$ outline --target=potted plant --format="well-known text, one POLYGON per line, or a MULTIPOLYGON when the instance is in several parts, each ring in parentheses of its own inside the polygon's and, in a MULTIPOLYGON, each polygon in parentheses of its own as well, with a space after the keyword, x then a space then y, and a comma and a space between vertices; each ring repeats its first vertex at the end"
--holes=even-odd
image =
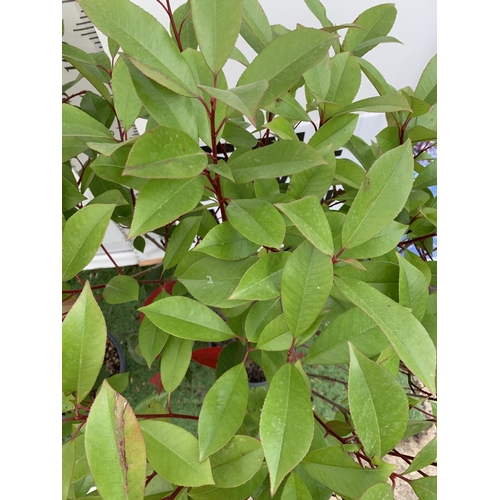
POLYGON ((306 1, 322 28, 271 26, 256 0, 191 0, 172 12, 169 1, 159 2, 170 22, 170 31, 130 0, 78 0, 88 17, 109 39, 110 60, 64 46, 63 55, 97 90, 75 97, 67 87, 63 103, 63 283, 77 277, 96 254, 111 219, 128 228, 128 238, 140 250, 150 232, 161 236, 166 253, 154 276, 120 274, 105 284, 103 299, 111 303, 137 299, 140 286, 158 284, 158 290, 139 311, 144 315, 139 330, 139 349, 149 365, 160 356, 161 381, 168 396, 136 409, 105 378, 93 400, 88 396, 99 376, 106 345, 106 322, 88 281, 72 291, 65 285, 63 299, 76 300, 62 323, 62 383, 65 424, 72 427, 63 447, 63 499, 206 499, 327 498, 362 499, 393 498, 393 488, 404 481, 421 500, 436 494, 436 474, 421 469, 437 466, 435 438, 414 457, 397 450, 400 441, 436 425, 436 262, 432 259, 436 225, 436 164, 425 153, 436 144, 436 58, 428 63, 416 88, 394 89, 363 55, 381 43, 396 41, 388 36, 397 14, 393 4, 377 5, 361 13, 351 25, 333 25, 319 1, 306 1), (186 375, 195 341, 215 343, 236 339, 234 353, 217 357, 218 378, 205 396, 199 415, 179 415, 169 399, 186 375), (387 125, 370 145, 353 135, 360 112, 385 113, 387 125), (263 369, 268 386, 250 389, 244 362, 251 357, 263 369), (243 70, 235 88, 228 88, 223 69, 229 58, 240 62, 243 70), (336 402, 315 387, 317 378, 346 390, 336 402), (148 119, 145 134, 130 139, 126 133, 138 116, 148 119), (316 131, 308 141, 300 141, 294 129, 300 121, 310 122, 316 131), (356 101, 362 74, 374 85, 373 97, 356 101), (240 34, 256 52, 250 63, 234 45, 240 34), (175 424, 180 418, 197 421, 196 436, 175 424), (342 368, 345 379, 314 371, 317 367, 342 368), (398 471, 389 458, 402 457, 407 467, 398 471), (350 152, 356 161, 334 155, 341 148, 350 152), (319 409, 320 401, 328 401, 333 417, 319 409), (110 111, 119 131, 111 134, 110 111), (305 106, 296 96, 305 92, 305 106))

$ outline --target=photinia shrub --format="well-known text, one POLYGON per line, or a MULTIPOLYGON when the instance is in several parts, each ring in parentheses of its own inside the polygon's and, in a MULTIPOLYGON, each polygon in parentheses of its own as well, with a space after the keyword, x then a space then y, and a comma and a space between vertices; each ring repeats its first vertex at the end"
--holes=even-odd
POLYGON ((394 89, 363 55, 382 43, 398 41, 389 35, 397 14, 393 4, 377 5, 361 13, 351 25, 333 25, 319 0, 305 0, 322 28, 271 26, 257 0, 189 0, 173 12, 168 1, 158 0, 170 22, 170 30, 130 0, 78 0, 88 17, 109 39, 109 61, 64 43, 63 55, 96 90, 72 95, 68 87, 63 98, 63 241, 62 258, 63 301, 74 301, 62 324, 62 361, 63 423, 71 436, 63 444, 63 498, 223 500, 306 499, 391 499, 397 482, 407 481, 420 499, 436 498, 436 477, 420 471, 436 462, 435 438, 415 456, 404 455, 408 468, 401 473, 387 461, 401 441, 436 424, 436 261, 432 258, 437 230, 436 161, 427 152, 436 145, 436 56, 429 62, 415 88, 394 89), (121 224, 139 251, 150 234, 160 235, 165 253, 156 287, 140 310, 139 348, 149 367, 158 357, 160 370, 155 382, 168 396, 135 410, 121 394, 123 387, 110 377, 96 387, 105 351, 107 326, 92 289, 103 288, 102 298, 111 305, 137 300, 140 288, 152 280, 121 274, 96 288, 87 282, 72 288, 67 284, 90 263, 101 245, 110 220, 121 224), (185 377, 195 349, 194 359, 216 368, 217 379, 205 397, 199 415, 178 415, 169 398, 185 377), (388 124, 369 145, 354 134, 360 112, 384 113, 388 124), (346 389, 336 402, 310 386, 315 376, 346 389), (246 366, 250 359, 265 372, 266 387, 250 388, 246 366), (229 58, 242 64, 236 87, 229 89, 223 70, 229 58), (356 101, 363 74, 374 87, 374 96, 356 101), (148 119, 145 134, 129 138, 128 131, 138 117, 148 119), (299 123, 309 121, 315 133, 305 142, 294 132, 299 123), (239 35, 256 51, 250 63, 235 45, 239 35), (172 422, 173 418, 197 420, 196 436, 172 422), (346 379, 315 371, 317 367, 343 367, 346 379), (334 418, 326 418, 316 403, 322 399, 332 406, 334 418), (204 342, 207 351, 198 351, 194 342, 204 342))

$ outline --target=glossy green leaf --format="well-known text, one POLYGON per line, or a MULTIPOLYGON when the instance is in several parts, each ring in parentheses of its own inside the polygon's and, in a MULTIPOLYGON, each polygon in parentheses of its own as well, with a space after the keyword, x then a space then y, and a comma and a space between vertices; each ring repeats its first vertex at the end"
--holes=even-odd
POLYGON ((351 458, 341 445, 335 445, 309 452, 302 462, 303 466, 312 477, 326 486, 339 495, 351 498, 358 498, 369 488, 378 483, 385 483, 396 467, 383 462, 382 465, 375 469, 363 468, 351 458))
POLYGON ((249 385, 245 365, 242 363, 228 370, 218 379, 205 396, 200 413, 198 424, 199 446, 200 451, 199 458, 200 462, 225 446, 236 433, 243 421, 245 415, 248 398, 249 385))
POLYGON ((303 459, 310 447, 314 431, 314 421, 308 389, 300 373, 294 365, 287 363, 279 369, 273 377, 262 410, 260 425, 260 435, 263 449, 270 475, 271 485, 271 496, 275 493, 286 475, 303 459))
POLYGON ((250 310, 245 321, 245 335, 248 340, 252 342, 257 342, 259 335, 267 324, 281 313, 280 299, 270 299, 272 300, 260 301, 254 304, 250 310))
POLYGON ((245 303, 243 300, 228 300, 232 294, 245 273, 252 265, 256 263, 258 258, 256 256, 252 256, 236 261, 227 261, 209 256, 204 256, 186 269, 181 270, 177 269, 178 279, 196 299, 209 306, 231 308, 236 307, 245 303))
POLYGON ((164 126, 185 132, 194 140, 198 140, 198 126, 194 112, 192 100, 176 93, 164 87, 155 81, 150 79, 143 74, 126 59, 125 59, 137 94, 150 116, 160 125, 164 126))
POLYGON ((332 146, 334 150, 340 149, 351 137, 356 127, 358 119, 358 115, 350 114, 346 114, 329 120, 323 125, 319 129, 311 138, 308 144, 318 150, 322 149, 328 146, 332 146))
POLYGON ((283 311, 292 335, 296 338, 305 331, 314 321, 321 311, 328 297, 332 284, 333 276, 331 258, 322 253, 306 240, 296 248, 285 265, 282 276, 281 286, 283 311))
POLYGON ((403 306, 410 309, 413 315, 421 322, 425 313, 429 294, 428 291, 428 284, 424 274, 407 260, 402 257, 399 253, 395 253, 398 259, 400 269, 399 282, 399 303, 403 306))
POLYGON ((217 74, 222 68, 230 56, 239 33, 242 17, 242 3, 238 0, 213 0, 209 1, 199 0, 190 0, 191 6, 192 21, 200 49, 208 65, 214 74, 217 74))
POLYGON ((188 65, 182 57, 175 43, 161 24, 152 15, 133 3, 126 0, 81 0, 80 4, 93 24, 106 35, 115 40, 136 67, 146 75, 166 87, 180 94, 188 96, 198 96, 193 76, 188 65))
POLYGON ((122 373, 117 373, 113 375, 106 379, 111 387, 117 392, 121 394, 127 389, 129 382, 129 372, 122 373))
POLYGON ((62 104, 62 163, 74 157, 88 149, 87 142, 102 142, 113 143, 115 142, 112 134, 106 127, 83 111, 78 108, 68 104, 62 104))
POLYGON ((103 500, 143 500, 144 492, 146 476, 146 449, 144 441, 139 425, 132 408, 124 398, 110 387, 105 379, 93 404, 86 423, 85 444, 89 466, 99 493, 103 500))
POLYGON ((234 337, 233 333, 219 315, 200 302, 187 297, 177 296, 171 296, 157 301, 145 307, 139 308, 153 323, 163 330, 177 337, 185 339, 216 342, 226 340, 234 337))
POLYGON ((192 178, 202 172, 207 164, 207 156, 195 141, 188 135, 181 131, 160 126, 140 136, 131 149, 123 175, 128 175, 147 178, 176 179, 192 178))
POLYGON ((363 48, 358 47, 365 42, 387 35, 393 27, 397 13, 395 5, 390 3, 377 5, 366 10, 356 18, 354 22, 359 26, 365 29, 349 28, 344 38, 343 45, 343 50, 353 52, 354 55, 361 57, 374 47, 370 46, 363 48))
POLYGON ((144 316, 139 328, 139 347, 142 355, 150 368, 154 360, 161 352, 169 336, 169 334, 157 326, 147 317, 144 316))
POLYGON ((236 183, 244 183, 259 179, 268 179, 275 178, 300 172, 319 165, 323 165, 327 163, 311 146, 294 140, 285 140, 273 144, 264 148, 259 148, 242 154, 229 163, 236 183))
POLYGON ((180 385, 187 371, 191 360, 193 341, 171 335, 167 339, 162 354, 160 364, 161 381, 166 392, 170 394, 180 385))
POLYGON ((106 81, 109 81, 109 77, 102 69, 98 67, 94 58, 89 54, 77 47, 64 42, 62 45, 62 57, 85 77, 106 100, 110 104, 112 101, 109 90, 105 84, 106 81))
POLYGON ((272 121, 266 124, 267 128, 272 132, 279 138, 283 140, 299 140, 290 121, 285 118, 281 116, 276 116, 278 117, 274 117, 272 121))
POLYGON ((193 243, 201 222, 201 217, 184 217, 176 227, 172 235, 169 239, 163 261, 163 270, 176 266, 182 258, 188 251, 193 243))
POLYGON ((147 458, 155 471, 173 484, 185 486, 199 486, 214 484, 209 458, 200 463, 198 459, 198 440, 190 433, 184 429, 168 422, 153 420, 142 420, 140 424, 146 446, 147 458))
POLYGON ((265 326, 258 339, 257 345, 257 349, 265 351, 281 351, 288 350, 291 346, 293 339, 293 337, 286 322, 284 315, 282 314, 272 320, 265 326))
POLYGON ((422 477, 411 481, 410 485, 420 500, 437 500, 437 476, 429 476, 427 477, 422 477))
POLYGON ((216 371, 216 377, 218 378, 230 369, 237 365, 241 364, 245 358, 246 354, 246 346, 239 341, 234 341, 236 342, 231 342, 225 346, 223 348, 219 355, 217 360, 216 371))
POLYGON ((261 108, 266 106, 289 90, 299 79, 303 73, 321 61, 326 55, 334 37, 330 34, 322 31, 310 28, 303 28, 288 33, 274 40, 264 48, 245 70, 238 81, 238 86, 255 82, 264 79, 269 82, 269 86, 261 102, 261 108))
POLYGON ((256 439, 248 436, 236 435, 221 449, 210 457, 211 463, 212 471, 215 482, 215 486, 219 488, 234 488, 246 483, 255 475, 262 465, 264 457, 261 443, 256 439))
POLYGON ((338 115, 354 112, 359 112, 388 113, 400 111, 411 111, 411 108, 406 99, 400 93, 394 93, 363 99, 359 101, 356 101, 342 108, 333 114, 338 115))
POLYGON ((329 53, 320 62, 305 72, 303 76, 308 89, 320 100, 324 100, 330 87, 331 77, 331 66, 329 53))
POLYGON ((404 307, 384 295, 366 283, 350 278, 336 278, 334 282, 335 287, 347 298, 369 316, 377 324, 387 337, 398 355, 406 365, 429 389, 432 393, 436 392, 435 378, 436 364, 436 349, 431 339, 422 324, 404 307))
POLYGON ((291 254, 288 252, 270 252, 262 257, 251 267, 245 273, 231 297, 231 299, 251 300, 266 300, 271 299, 280 295, 281 276, 283 271, 284 266, 291 254))
POLYGON ((243 18, 241 28, 241 35, 255 52, 260 53, 264 47, 270 43, 273 39, 272 31, 267 17, 263 9, 257 0, 243 0, 243 18))
POLYGON ((411 464, 404 473, 407 474, 423 469, 431 464, 436 461, 437 455, 437 438, 435 437, 420 450, 413 460, 411 464))
POLYGON ((437 55, 434 55, 429 62, 423 72, 415 89, 415 97, 423 100, 429 104, 432 105, 436 104, 437 100, 437 55))
POLYGON ((72 278, 88 264, 90 263, 100 246, 109 223, 115 205, 105 205, 95 204, 83 208, 70 217, 64 228, 62 240, 62 267, 63 273, 62 280, 66 281, 72 278))
POLYGON ((368 170, 374 162, 376 158, 375 155, 370 146, 357 136, 352 136, 350 140, 346 143, 345 148, 351 152, 365 170, 368 170))
POLYGON ((360 439, 364 449, 369 457, 376 456, 380 458, 399 443, 406 429, 408 418, 408 403, 406 395, 403 389, 396 379, 386 370, 360 353, 353 345, 349 343, 350 355, 349 382, 348 388, 349 407, 356 433, 360 439))
POLYGON ((214 257, 225 260, 237 260, 245 258, 254 253, 259 249, 259 245, 250 241, 237 231, 229 222, 225 221, 211 229, 203 239, 193 250, 205 253, 214 257))
POLYGON ((301 233, 321 252, 332 257, 334 252, 332 238, 329 224, 318 200, 316 196, 308 196, 298 200, 287 204, 279 203, 274 205, 290 219, 301 233))
POLYGON ((126 64, 120 56, 116 62, 113 69, 112 80, 113 95, 115 110, 125 130, 129 130, 141 112, 142 107, 142 103, 135 90, 134 85, 126 64))
POLYGON ((107 128, 110 128, 115 118, 115 115, 111 106, 110 103, 100 96, 91 91, 87 91, 82 97, 79 106, 79 108, 101 123, 107 128))
POLYGON ((227 217, 232 226, 247 239, 259 245, 263 245, 273 248, 279 248, 285 236, 285 224, 282 217, 274 206, 267 201, 260 199, 250 199, 246 200, 232 200, 226 208, 227 217))
POLYGON ((437 160, 434 160, 426 166, 422 172, 416 177, 415 182, 413 188, 416 189, 422 189, 428 187, 435 186, 437 183, 437 160))
POLYGON ((364 181, 346 217, 342 232, 342 242, 343 248, 351 248, 360 245, 376 235, 394 220, 404 206, 413 185, 413 155, 410 141, 384 154, 378 158, 367 173, 364 181))
POLYGON ((248 117, 251 123, 256 127, 257 112, 260 108, 260 103, 268 87, 268 82, 265 80, 259 80, 249 84, 244 85, 228 90, 224 90, 200 85, 199 88, 206 92, 211 96, 224 103, 248 117))
POLYGON ((62 500, 67 500, 69 491, 74 469, 75 463, 75 440, 71 440, 63 444, 62 451, 62 500))
POLYGON ((204 187, 204 179, 201 175, 188 179, 153 179, 148 181, 138 195, 133 219, 128 238, 129 239, 153 230, 172 222, 182 215, 192 210, 199 202, 203 193, 204 187))
POLYGON ((124 275, 119 275, 112 278, 107 284, 103 292, 103 299, 109 304, 119 304, 138 300, 139 292, 139 284, 134 278, 124 275))
POLYGON ((345 106, 352 103, 359 90, 361 82, 361 72, 359 64, 356 58, 350 52, 342 52, 335 55, 331 60, 331 81, 330 86, 324 100, 330 102, 345 106))
POLYGON ((260 487, 267 475, 267 469, 264 465, 248 482, 234 488, 218 488, 215 486, 205 486, 191 489, 189 493, 189 497, 195 500, 246 500, 260 487))
POLYGON ((288 195, 297 200, 304 197, 312 195, 321 200, 332 184, 336 169, 336 161, 334 153, 334 149, 331 145, 330 148, 323 149, 321 153, 328 162, 328 165, 319 165, 305 171, 294 174, 290 179, 288 195))
POLYGON ((408 228, 409 227, 394 221, 389 224, 377 234, 364 243, 355 247, 345 250, 342 255, 342 258, 348 258, 361 259, 378 257, 387 253, 396 247, 401 240, 408 228))
POLYGON ((358 308, 354 307, 336 317, 321 333, 311 346, 307 354, 304 362, 314 364, 324 365, 348 363, 349 359, 349 355, 348 342, 350 342, 363 353, 366 357, 372 357, 378 354, 390 344, 383 333, 373 320, 358 308))
POLYGON ((384 483, 379 483, 381 484, 376 484, 368 489, 360 498, 360 500, 394 500, 393 490, 390 484, 384 483))
POLYGON ((306 4, 310 10, 320 22, 323 27, 333 26, 327 17, 326 10, 323 4, 318 0, 305 0, 306 4))
POLYGON ((81 194, 80 190, 65 178, 63 176, 62 181, 62 211, 64 212, 73 208, 81 202, 87 199, 81 194))

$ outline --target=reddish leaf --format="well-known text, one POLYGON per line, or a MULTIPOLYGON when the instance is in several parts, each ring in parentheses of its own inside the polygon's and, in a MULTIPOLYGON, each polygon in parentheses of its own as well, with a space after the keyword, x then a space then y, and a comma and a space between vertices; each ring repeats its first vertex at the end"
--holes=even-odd
MULTIPOLYGON (((143 304, 144 307, 152 303, 156 297, 160 294, 163 289, 167 294, 172 295, 172 291, 176 281, 170 281, 159 285, 150 295, 143 304)), ((141 323, 143 319, 144 315, 141 311, 139 318, 139 322, 141 323)))
POLYGON ((210 367, 215 369, 217 364, 218 358, 223 347, 210 347, 206 348, 203 348, 192 351, 192 359, 200 364, 210 367))
POLYGON ((149 381, 149 383, 157 387, 158 393, 159 396, 163 390, 163 385, 162 385, 160 373, 155 373, 157 374, 153 375, 149 381))

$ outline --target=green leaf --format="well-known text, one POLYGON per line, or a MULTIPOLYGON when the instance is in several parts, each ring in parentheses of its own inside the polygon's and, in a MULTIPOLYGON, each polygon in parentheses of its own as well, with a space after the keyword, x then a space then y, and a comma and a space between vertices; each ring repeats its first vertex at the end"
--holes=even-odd
POLYGON ((115 118, 113 110, 109 102, 100 96, 88 90, 82 97, 79 108, 101 123, 107 128, 111 126, 115 118))
POLYGON ((329 53, 320 62, 305 72, 303 76, 309 91, 319 99, 324 101, 330 87, 331 79, 331 66, 329 53))
POLYGON ((423 469, 431 464, 436 461, 437 455, 437 438, 435 437, 421 449, 415 457, 411 464, 403 474, 409 474, 416 471, 423 469))
POLYGON ((352 136, 350 140, 346 143, 345 148, 351 152, 365 170, 368 170, 376 159, 375 155, 370 146, 357 136, 352 136))
POLYGON ((412 111, 405 97, 395 91, 394 93, 363 99, 352 103, 343 107, 334 113, 335 116, 353 112, 361 112, 388 113, 400 111, 412 111))
POLYGON ((131 62, 144 74, 166 87, 178 93, 189 97, 198 95, 192 72, 180 53, 175 43, 168 34, 164 27, 150 14, 135 4, 126 0, 81 0, 80 4, 89 18, 98 29, 118 43, 131 62))
POLYGON ((213 73, 217 74, 222 68, 231 54, 240 30, 243 10, 241 0, 190 0, 192 19, 197 40, 202 54, 213 73))
POLYGON ((323 27, 327 27, 332 26, 332 24, 327 17, 326 10, 323 4, 318 0, 304 0, 309 9, 320 22, 323 27))
POLYGON ((251 267, 247 270, 230 298, 230 299, 251 300, 267 300, 280 296, 280 289, 281 277, 284 266, 291 254, 288 252, 270 252, 262 257, 251 267))
POLYGON ((250 46, 258 53, 273 40, 272 30, 267 17, 258 0, 243 0, 243 18, 241 28, 241 35, 250 46))
POLYGON ((144 316, 139 328, 139 347, 142 355, 150 368, 154 360, 162 350, 169 336, 169 334, 157 326, 147 317, 144 316))
POLYGON ((322 209, 319 200, 314 196, 308 196, 298 200, 287 204, 279 203, 274 205, 290 219, 301 233, 321 252, 332 257, 334 252, 333 244, 330 227, 326 218, 325 213, 322 209))
MULTIPOLYGON (((189 0, 188 0, 176 9, 173 14, 174 21, 180 35, 181 44, 184 50, 188 48, 197 49, 198 45, 191 15, 191 5, 189 0)), ((170 30, 171 36, 175 36, 173 28, 171 23, 170 30)))
POLYGON ((209 94, 211 96, 224 103, 248 117, 252 124, 257 128, 257 112, 260 108, 260 103, 268 87, 268 82, 265 80, 260 80, 246 85, 239 86, 229 90, 225 90, 199 85, 198 87, 209 94))
POLYGON ((246 354, 246 348, 240 341, 231 342, 223 347, 222 351, 221 351, 217 360, 216 371, 216 377, 219 378, 226 372, 230 369, 237 365, 241 364, 245 358, 246 354))
POLYGON ((252 242, 239 233, 228 221, 217 225, 209 231, 201 243, 194 247, 192 251, 199 251, 220 259, 227 260, 237 260, 245 258, 254 253, 259 249, 259 245, 252 242))
POLYGON ((62 451, 62 500, 66 500, 68 497, 71 481, 73 474, 75 463, 75 441, 71 440, 63 444, 62 451))
POLYGON ((87 199, 82 195, 79 189, 72 184, 67 179, 63 177, 62 180, 62 211, 64 212, 73 208, 81 202, 87 199))
POLYGON ((178 179, 191 178, 201 173, 208 162, 207 156, 195 141, 188 135, 181 131, 160 126, 142 135, 135 143, 130 152, 123 175, 128 175, 147 178, 163 178, 178 179))
POLYGON ((142 312, 156 325, 163 330, 177 337, 193 340, 217 342, 233 338, 234 334, 220 316, 203 304, 190 298, 179 296, 171 296, 157 301, 145 307, 137 309, 142 312))
POLYGON ((394 87, 388 84, 385 79, 382 75, 370 62, 365 59, 361 58, 357 58, 357 59, 362 71, 380 95, 390 94, 395 91, 394 87))
POLYGON ((167 339, 161 357, 160 367, 161 381, 166 392, 170 395, 182 382, 189 366, 191 360, 193 341, 171 335, 167 339))
MULTIPOLYGON (((236 307, 245 303, 245 301, 239 300, 228 300, 233 293, 244 274, 258 259, 256 256, 251 256, 241 260, 235 261, 226 261, 208 256, 204 256, 186 269, 177 270, 178 279, 196 299, 209 306, 231 308, 236 307)), ((196 255, 196 251, 191 253, 196 255)))
POLYGON ((285 140, 299 140, 290 122, 285 118, 281 116, 276 116, 278 117, 274 117, 272 121, 266 124, 266 127, 274 133, 278 138, 285 140))
POLYGON ((324 100, 330 102, 345 106, 353 102, 359 90, 361 82, 361 72, 359 64, 356 58, 350 52, 343 52, 335 55, 331 60, 331 81, 330 86, 324 100))
POLYGON ((416 178, 414 184, 413 189, 422 189, 428 187, 435 186, 437 183, 437 160, 434 160, 425 167, 416 178))
POLYGON ((98 491, 103 500, 142 500, 144 496, 146 473, 146 449, 142 434, 132 408, 124 398, 110 387, 105 379, 93 404, 86 423, 85 444, 89 466, 98 491))
POLYGON ((282 217, 273 205, 267 201, 260 199, 250 199, 246 200, 232 200, 226 208, 227 216, 230 223, 236 230, 246 238, 255 243, 273 248, 279 248, 285 236, 285 224, 282 217))
POLYGON ((323 365, 339 364, 348 363, 349 359, 349 354, 348 343, 349 341, 367 357, 372 357, 378 354, 390 344, 383 333, 373 320, 358 308, 354 307, 336 317, 321 333, 311 346, 304 361, 305 363, 323 365))
POLYGON ((259 179, 268 179, 275 178, 300 172, 319 165, 323 165, 328 163, 311 146, 294 140, 282 140, 264 148, 259 148, 242 154, 229 163, 236 183, 244 183, 259 179))
POLYGON ((390 484, 384 483, 379 483, 381 484, 376 484, 368 489, 360 498, 360 500, 394 500, 393 490, 390 484))
POLYGON ((112 134, 106 127, 83 111, 76 107, 66 104, 62 104, 62 163, 74 157, 88 149, 87 142, 96 142, 113 143, 115 142, 112 134))
POLYGON ((394 37, 388 36, 382 36, 374 38, 365 41, 359 44, 356 49, 357 54, 366 50, 366 49, 370 50, 381 43, 398 43, 402 44, 403 43, 394 37))
POLYGON ((210 389, 204 398, 198 421, 199 447, 199 458, 200 462, 225 446, 236 433, 243 421, 245 415, 248 398, 249 385, 245 365, 241 363, 225 372, 210 389))
POLYGON ((103 299, 109 304, 119 304, 138 300, 139 292, 139 284, 134 278, 124 275, 120 275, 112 278, 107 284, 103 292, 103 299))
POLYGON ((328 447, 319 449, 308 453, 302 462, 303 466, 312 477, 326 486, 333 490, 336 494, 350 498, 358 498, 369 488, 378 483, 385 483, 396 467, 383 462, 377 469, 363 468, 351 458, 341 445, 335 445, 328 447))
POLYGON ((437 103, 437 55, 435 55, 429 62, 423 72, 415 89, 415 97, 423 100, 432 106, 437 103))
POLYGON ((310 139, 308 144, 313 147, 318 151, 328 146, 332 146, 334 150, 340 149, 352 136, 356 127, 358 119, 358 115, 350 114, 336 117, 329 120, 323 125, 319 129, 310 139))
POLYGON ((325 57, 334 38, 331 34, 311 28, 303 28, 288 33, 274 40, 266 46, 244 71, 238 82, 238 86, 249 84, 263 79, 269 81, 269 86, 261 102, 261 108, 266 106, 289 90, 299 79, 303 73, 321 61, 325 57))
POLYGON ((96 62, 92 56, 79 48, 63 42, 62 47, 62 57, 83 75, 107 101, 109 103, 113 102, 109 91, 105 84, 106 81, 109 81, 109 77, 102 69, 97 66, 96 62))
POLYGON ((283 313, 272 320, 265 326, 258 339, 257 345, 257 349, 264 351, 283 351, 289 349, 293 341, 293 337, 289 330, 283 313))
POLYGON ((187 253, 191 246, 198 231, 202 217, 184 217, 176 227, 172 235, 169 239, 163 261, 163 269, 165 270, 173 267, 179 263, 183 256, 187 253))
POLYGON ((410 141, 399 147, 387 152, 377 159, 368 172, 364 181, 346 217, 342 232, 342 242, 343 248, 352 248, 364 243, 376 235, 383 229, 392 222, 402 209, 410 193, 413 183, 413 155, 410 141))
POLYGON ((196 207, 202 196, 204 188, 204 179, 201 175, 187 179, 153 179, 148 181, 138 195, 133 219, 128 238, 129 239, 153 230, 170 223, 174 221, 179 217, 196 207))
POLYGON ((406 365, 425 385, 432 393, 436 392, 435 378, 436 364, 436 349, 431 339, 423 326, 406 308, 395 302, 367 284, 351 278, 336 278, 334 284, 341 293, 364 312, 377 324, 387 337, 400 358, 406 365))
POLYGON ((406 431, 402 439, 405 440, 422 432, 432 427, 433 427, 433 423, 429 421, 415 420, 409 420, 406 431))
POLYGON ((349 249, 343 252, 342 258, 348 258, 361 259, 378 257, 387 253, 396 247, 401 240, 408 228, 409 227, 394 221, 389 224, 377 234, 364 243, 355 247, 349 249))
POLYGON ((275 493, 286 475, 303 459, 310 447, 314 431, 314 421, 308 389, 300 373, 294 365, 287 363, 278 370, 273 377, 262 410, 260 425, 260 437, 270 475, 271 485, 271 496, 275 493))
POLYGON ((357 26, 364 28, 364 30, 361 29, 349 28, 346 34, 342 45, 344 50, 353 52, 354 55, 360 57, 369 51, 374 46, 370 46, 363 48, 358 47, 363 43, 387 35, 393 27, 396 18, 397 12, 394 4, 381 4, 367 9, 354 20, 357 26))
POLYGON ((437 476, 429 476, 427 477, 422 477, 411 481, 410 485, 420 500, 437 500, 437 476))
POLYGON ((313 500, 313 499, 305 483, 293 472, 289 476, 286 482, 283 490, 281 496, 281 500, 313 500))
POLYGON ((261 444, 257 439, 248 436, 236 435, 220 450, 211 456, 212 471, 216 487, 221 488, 234 488, 248 482, 258 471, 262 464, 264 456, 261 444))
POLYGON ((413 315, 421 322, 425 314, 429 294, 427 280, 423 273, 397 252, 396 253, 400 268, 399 283, 399 303, 403 306, 410 309, 413 315))
POLYGON ((306 240, 298 246, 286 263, 283 271, 281 285, 283 311, 288 325, 293 336, 297 337, 305 331, 314 321, 321 311, 328 297, 332 285, 333 275, 331 258, 318 250, 306 240))
POLYGON ((134 85, 126 64, 120 56, 113 67, 112 82, 114 104, 117 115, 126 131, 130 129, 141 112, 142 107, 142 103, 135 90, 134 85))
POLYGON ((266 106, 266 110, 290 120, 297 120, 310 121, 310 117, 297 100, 288 92, 270 104, 266 106))
POLYGON ((356 433, 360 439, 364 449, 369 457, 382 457, 399 443, 406 429, 408 418, 408 402, 405 392, 396 379, 386 370, 360 353, 356 348, 349 344, 350 356, 349 381, 348 392, 349 406, 356 433))
POLYGON ((169 90, 156 82, 148 78, 144 75, 126 59, 124 59, 127 64, 137 94, 150 116, 160 125, 185 132, 194 140, 198 140, 198 126, 194 111, 192 100, 169 90))
POLYGON ((70 217, 64 228, 62 240, 62 265, 63 273, 62 280, 67 281, 72 278, 86 266, 91 262, 102 242, 110 221, 111 215, 114 209, 114 205, 105 205, 95 204, 83 208, 70 217))
POLYGON ((267 324, 281 313, 280 299, 270 299, 272 300, 260 301, 254 304, 250 310, 245 321, 245 334, 247 339, 252 342, 257 342, 259 335, 267 324))
POLYGON ((200 486, 214 483, 209 459, 199 463, 198 458, 198 440, 190 433, 182 428, 164 421, 144 420, 140 424, 146 446, 148 460, 156 472, 173 484, 185 486, 200 486))
POLYGON ((129 372, 122 373, 118 373, 113 375, 106 379, 112 388, 119 393, 123 393, 127 388, 129 384, 129 372))

